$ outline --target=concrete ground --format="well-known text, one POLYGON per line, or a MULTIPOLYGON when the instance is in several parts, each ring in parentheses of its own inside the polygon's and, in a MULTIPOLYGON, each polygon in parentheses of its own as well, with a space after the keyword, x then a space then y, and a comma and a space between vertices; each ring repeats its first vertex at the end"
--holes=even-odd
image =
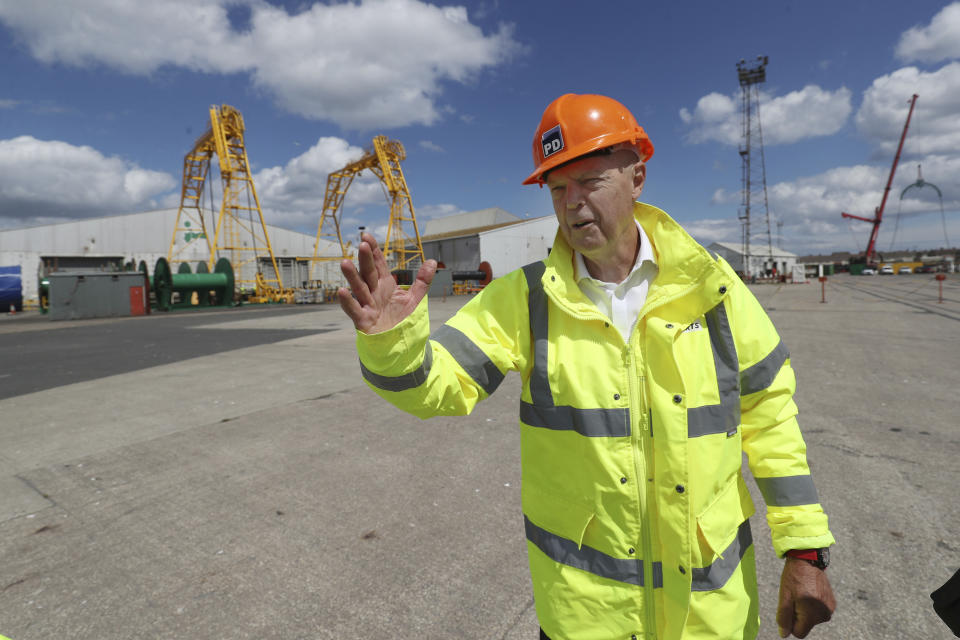
MULTIPOLYGON (((351 327, 336 305, 258 308, 81 322, 53 322, 28 314, 0 318, 0 633, 14 640, 202 638, 206 639, 537 638, 519 498, 517 411, 520 382, 514 373, 471 417, 418 420, 393 409, 364 386, 359 373, 351 327)), ((790 349, 800 382, 797 399, 813 472, 837 542, 829 572, 839 603, 834 620, 810 638, 951 638, 931 609, 929 595, 960 566, 960 509, 958 503, 960 436, 955 420, 960 377, 960 284, 952 275, 940 304, 932 277, 916 276, 830 277, 823 305, 820 284, 753 287, 790 349)), ((778 638, 774 617, 780 562, 773 556, 761 509, 754 522, 761 587, 762 639, 778 638)), ((450 316, 465 300, 430 301, 435 324, 450 316)))

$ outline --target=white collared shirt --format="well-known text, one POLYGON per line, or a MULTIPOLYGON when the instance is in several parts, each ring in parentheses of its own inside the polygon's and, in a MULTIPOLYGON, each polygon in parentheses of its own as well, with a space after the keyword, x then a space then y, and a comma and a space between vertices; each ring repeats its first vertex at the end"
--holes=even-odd
POLYGON ((651 244, 641 225, 636 223, 639 234, 640 246, 634 266, 626 278, 621 283, 610 283, 595 279, 590 275, 583 258, 580 252, 575 251, 575 277, 581 290, 613 324, 619 330, 625 341, 629 342, 633 327, 646 300, 650 285, 656 277, 658 270, 651 244))

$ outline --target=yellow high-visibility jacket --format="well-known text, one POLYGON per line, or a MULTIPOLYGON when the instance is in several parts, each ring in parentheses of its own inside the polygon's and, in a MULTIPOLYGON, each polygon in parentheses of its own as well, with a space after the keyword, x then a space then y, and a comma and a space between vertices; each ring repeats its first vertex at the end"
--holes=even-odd
POLYGON ((537 614, 542 628, 554 640, 755 638, 759 624, 754 559, 749 520, 755 509, 741 473, 742 451, 765 499, 775 552, 830 546, 833 541, 811 477, 792 399, 796 383, 787 350, 761 306, 724 260, 715 260, 663 211, 637 202, 633 213, 651 240, 659 270, 628 344, 574 281, 573 252, 559 232, 549 257, 495 280, 430 336, 426 298, 412 315, 386 333, 357 335, 363 377, 377 393, 400 408, 420 417, 465 414, 497 388, 508 370, 520 371, 523 384, 520 408, 523 513, 537 614))

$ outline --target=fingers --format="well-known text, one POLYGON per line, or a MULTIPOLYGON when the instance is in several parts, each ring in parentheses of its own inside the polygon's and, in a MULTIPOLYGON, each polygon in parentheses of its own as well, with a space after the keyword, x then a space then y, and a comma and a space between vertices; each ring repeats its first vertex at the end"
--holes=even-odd
POLYGON ((802 639, 806 637, 814 625, 811 621, 807 611, 804 607, 800 606, 797 608, 793 630, 793 634, 798 638, 802 639))
POLYGON ((367 306, 373 303, 372 295, 366 282, 360 275, 351 260, 343 260, 341 263, 341 270, 358 302, 362 306, 367 306))
POLYGON ((423 263, 418 271, 415 281, 409 288, 409 292, 415 303, 418 303, 427 293, 437 268, 437 264, 435 260, 428 260, 423 263))
POLYGON ((383 253, 374 237, 365 232, 362 236, 362 240, 370 246, 374 264, 379 280, 391 275, 383 253))
POLYGON ((794 605, 792 594, 781 586, 779 597, 779 602, 776 616, 780 637, 785 638, 793 631, 795 618, 794 605))
POLYGON ((358 259, 360 275, 372 295, 376 291, 379 280, 378 268, 376 266, 373 253, 376 243, 370 235, 364 233, 364 241, 359 244, 358 251, 358 259), (368 241, 372 241, 372 245, 368 241))
POLYGON ((805 598, 798 601, 795 606, 796 612, 796 620, 792 631, 797 638, 805 638, 815 625, 829 621, 832 616, 830 608, 823 601, 813 598, 805 598))
POLYGON ((360 321, 362 317, 362 308, 359 303, 355 300, 348 289, 340 287, 337 292, 338 300, 342 309, 354 323, 356 329, 360 329, 360 321))

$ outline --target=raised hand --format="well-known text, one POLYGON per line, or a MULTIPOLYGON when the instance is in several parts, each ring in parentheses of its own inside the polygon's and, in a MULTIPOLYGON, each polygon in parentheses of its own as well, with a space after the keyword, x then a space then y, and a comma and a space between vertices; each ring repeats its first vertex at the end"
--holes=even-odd
POLYGON ((341 269, 351 288, 338 289, 338 299, 343 310, 352 320, 357 330, 367 333, 379 333, 392 328, 412 313, 427 292, 437 268, 435 260, 426 260, 419 270, 413 284, 407 290, 398 286, 388 268, 383 254, 372 235, 363 233, 358 250, 359 273, 351 260, 341 261, 341 269))

